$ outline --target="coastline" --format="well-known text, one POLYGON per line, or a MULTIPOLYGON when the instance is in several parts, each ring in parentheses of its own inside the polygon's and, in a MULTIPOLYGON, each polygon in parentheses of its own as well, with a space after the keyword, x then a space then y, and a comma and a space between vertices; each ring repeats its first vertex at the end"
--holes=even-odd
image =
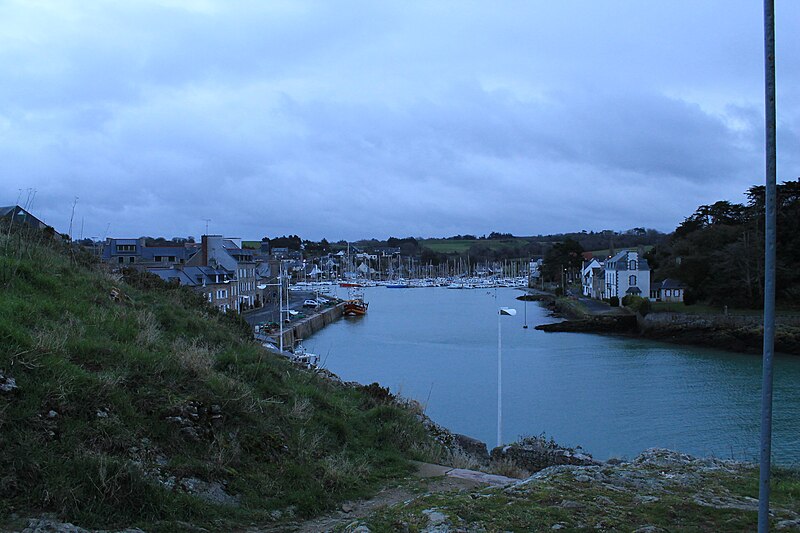
MULTIPOLYGON (((714 348, 739 353, 760 354, 763 346, 763 328, 757 316, 727 316, 723 314, 708 314, 704 315, 668 312, 652 312, 644 316, 630 312, 612 314, 588 312, 579 301, 542 295, 534 296, 556 316, 568 319, 561 322, 537 325, 535 329, 548 332, 568 332, 605 334, 648 339, 676 344, 714 348)), ((800 355, 800 320, 793 318, 785 319, 779 318, 776 327, 775 352, 790 355, 800 355)))

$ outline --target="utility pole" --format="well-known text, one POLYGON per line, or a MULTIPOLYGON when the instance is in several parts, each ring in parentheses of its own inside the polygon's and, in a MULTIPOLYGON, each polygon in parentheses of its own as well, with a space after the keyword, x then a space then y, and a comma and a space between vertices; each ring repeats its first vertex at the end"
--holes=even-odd
POLYGON ((284 348, 283 321, 283 260, 280 261, 278 283, 279 281, 279 320, 280 326, 279 333, 280 337, 279 342, 280 351, 283 352, 284 348))
POLYGON ((765 194, 765 273, 764 298, 763 355, 761 414, 761 428, 758 533, 767 533, 769 529, 769 512, 773 387, 773 363, 775 324, 776 235, 776 112, 774 18, 774 0, 764 0, 765 88, 765 116, 766 136, 765 143, 766 161, 765 194))

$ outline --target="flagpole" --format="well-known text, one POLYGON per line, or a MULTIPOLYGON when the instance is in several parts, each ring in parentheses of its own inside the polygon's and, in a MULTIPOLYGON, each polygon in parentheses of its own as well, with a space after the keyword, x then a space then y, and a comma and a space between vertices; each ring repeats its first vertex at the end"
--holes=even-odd
POLYGON ((499 448, 502 444, 502 339, 501 331, 502 317, 502 310, 498 312, 498 337, 497 378, 497 445, 499 448))

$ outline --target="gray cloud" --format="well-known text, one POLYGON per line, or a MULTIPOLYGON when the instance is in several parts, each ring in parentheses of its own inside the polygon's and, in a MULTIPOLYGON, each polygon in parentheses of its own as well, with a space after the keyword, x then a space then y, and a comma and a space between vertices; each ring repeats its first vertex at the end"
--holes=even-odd
MULTIPOLYGON (((110 222, 112 235, 200 235, 208 217, 213 231, 253 238, 296 232, 310 238, 349 238, 511 231, 518 234, 641 226, 670 230, 699 204, 723 198, 735 200, 763 174, 763 112, 759 9, 725 2, 582 3, 497 3, 247 2, 106 4, 10 2, 0 6, 0 196, 13 203, 22 188, 37 188, 36 207, 49 223, 65 230, 74 195, 88 235, 102 235, 110 222)), ((779 81, 781 176, 797 177, 800 105, 797 66, 784 59, 779 81)), ((800 43, 786 24, 800 9, 791 3, 779 12, 779 51, 796 49, 800 43)))

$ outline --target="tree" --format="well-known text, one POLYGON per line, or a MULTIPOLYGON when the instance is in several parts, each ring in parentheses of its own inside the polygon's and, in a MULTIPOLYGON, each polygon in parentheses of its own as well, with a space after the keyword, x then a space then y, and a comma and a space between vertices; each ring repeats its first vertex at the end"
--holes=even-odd
POLYGON ((542 267, 542 271, 545 278, 551 281, 560 281, 565 268, 573 279, 576 270, 581 268, 583 260, 583 255, 584 250, 578 242, 571 239, 566 239, 565 241, 555 244, 551 249, 546 252, 542 267))
MULTIPOLYGON (((759 307, 763 304, 764 284, 764 186, 752 186, 746 193, 748 200, 746 205, 721 201, 701 206, 681 223, 667 243, 659 246, 648 255, 653 267, 658 267, 658 278, 675 277, 688 285, 693 298, 707 301, 713 304, 737 307, 759 307)), ((800 270, 795 267, 800 259, 800 180, 781 183, 777 188, 777 225, 776 296, 780 302, 795 304, 800 298, 800 270)))

